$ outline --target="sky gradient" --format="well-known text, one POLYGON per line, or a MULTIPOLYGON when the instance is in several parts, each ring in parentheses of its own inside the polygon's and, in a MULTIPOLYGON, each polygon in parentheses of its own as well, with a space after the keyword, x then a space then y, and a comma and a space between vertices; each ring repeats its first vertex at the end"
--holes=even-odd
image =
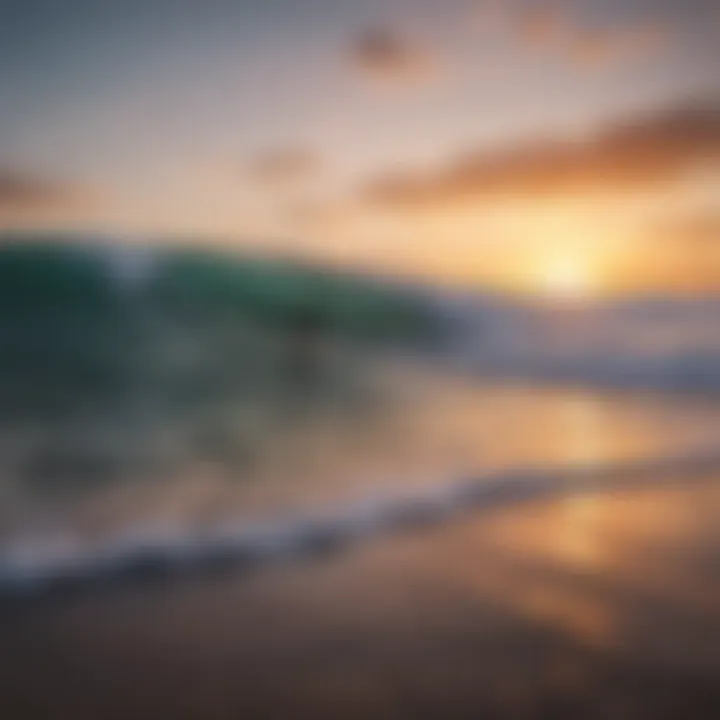
POLYGON ((74 228, 128 234, 194 235, 215 242, 255 247, 386 271, 415 274, 445 282, 562 294, 625 292, 720 292, 720 4, 714 0, 569 0, 565 2, 423 0, 0 0, 0 226, 7 228, 74 228))

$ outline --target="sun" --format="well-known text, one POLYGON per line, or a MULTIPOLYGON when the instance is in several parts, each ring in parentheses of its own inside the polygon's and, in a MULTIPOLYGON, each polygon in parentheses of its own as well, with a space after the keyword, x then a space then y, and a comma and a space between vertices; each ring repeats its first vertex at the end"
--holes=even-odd
POLYGON ((577 258, 568 256, 562 256, 553 258, 540 267, 538 280, 543 291, 550 296, 565 299, 571 299, 582 298, 592 294, 593 288, 592 276, 587 265, 577 258))

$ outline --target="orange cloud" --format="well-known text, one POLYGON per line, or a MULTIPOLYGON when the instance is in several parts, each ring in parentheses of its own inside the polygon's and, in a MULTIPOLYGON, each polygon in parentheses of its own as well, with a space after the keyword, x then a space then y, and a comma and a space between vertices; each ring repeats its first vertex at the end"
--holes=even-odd
POLYGON ((588 68, 605 67, 654 56, 668 49, 672 45, 673 35, 670 27, 651 19, 631 25, 598 27, 588 23, 564 1, 558 1, 521 6, 513 11, 506 6, 507 19, 512 33, 523 47, 553 54, 575 66, 588 68))
POLYGON ((11 168, 0 168, 0 210, 32 209, 63 206, 77 199, 77 193, 64 185, 30 175, 11 168))
POLYGON ((436 78, 440 69, 439 57, 428 47, 418 41, 387 29, 375 28, 365 32, 358 37, 351 50, 351 59, 356 68, 369 79, 385 83, 406 85, 423 83, 436 78))
POLYGON ((621 123, 584 141, 555 140, 534 142, 520 147, 494 152, 469 152, 431 173, 390 173, 376 179, 365 190, 365 197, 372 205, 397 209, 417 209, 462 203, 473 203, 498 197, 536 198, 595 192, 623 192, 672 181, 694 167, 720 163, 720 102, 666 111, 621 123))
POLYGON ((24 172, 12 167, 0 167, 0 225, 5 226, 21 226, 50 222, 64 223, 65 221, 80 218, 88 218, 105 204, 105 198, 101 198, 98 192, 24 172))
POLYGON ((543 5, 520 9, 515 25, 517 34, 523 43, 532 47, 556 47, 564 42, 573 31, 572 20, 566 9, 557 3, 543 5))
MULTIPOLYGON (((670 223, 654 229, 653 235, 664 241, 668 244, 677 246, 685 250, 692 249, 696 250, 712 248, 718 252, 718 258, 720 258, 720 209, 714 211, 700 212, 687 216, 679 218, 670 223)), ((720 277, 720 267, 717 271, 720 277)))

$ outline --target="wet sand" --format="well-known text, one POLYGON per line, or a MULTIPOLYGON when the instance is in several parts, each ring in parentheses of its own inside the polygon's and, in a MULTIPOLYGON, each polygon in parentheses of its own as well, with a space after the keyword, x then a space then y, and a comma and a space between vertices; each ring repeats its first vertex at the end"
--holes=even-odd
POLYGON ((719 718, 720 712, 720 478, 708 482, 593 495, 574 495, 473 514, 442 525, 373 540, 323 557, 271 566, 250 574, 220 574, 141 583, 64 598, 44 598, 0 609, 0 708, 11 720, 146 718, 564 718, 719 718))

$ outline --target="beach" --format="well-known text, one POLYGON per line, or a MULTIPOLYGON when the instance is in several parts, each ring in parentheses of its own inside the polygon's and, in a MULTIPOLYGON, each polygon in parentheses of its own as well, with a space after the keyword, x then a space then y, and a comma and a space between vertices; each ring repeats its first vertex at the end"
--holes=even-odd
POLYGON ((715 520, 720 509, 720 482, 712 476, 661 488, 560 497, 472 515, 456 521, 370 541, 326 556, 274 564, 246 574, 227 572, 144 583, 4 607, 0 614, 1 650, 0 698, 8 718, 29 718, 465 718, 486 717, 711 718, 720 708, 719 534, 715 520))

